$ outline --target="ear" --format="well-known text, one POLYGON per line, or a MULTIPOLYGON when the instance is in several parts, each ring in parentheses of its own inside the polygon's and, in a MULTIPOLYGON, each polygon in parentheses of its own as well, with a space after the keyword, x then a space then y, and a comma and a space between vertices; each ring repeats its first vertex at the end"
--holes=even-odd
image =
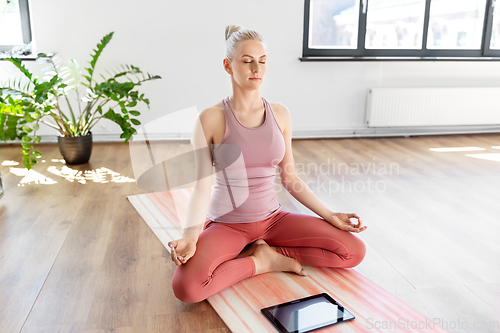
POLYGON ((232 70, 230 66, 229 62, 226 57, 225 59, 224 57, 223 62, 223 66, 226 71, 230 74, 232 74, 232 70))

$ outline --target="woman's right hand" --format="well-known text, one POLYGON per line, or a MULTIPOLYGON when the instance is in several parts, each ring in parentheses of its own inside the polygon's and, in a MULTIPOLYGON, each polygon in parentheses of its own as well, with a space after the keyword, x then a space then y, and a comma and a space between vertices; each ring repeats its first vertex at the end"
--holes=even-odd
POLYGON ((193 239, 189 238, 180 239, 168 242, 168 246, 170 247, 171 251, 171 258, 177 266, 184 264, 195 254, 197 241, 193 239))

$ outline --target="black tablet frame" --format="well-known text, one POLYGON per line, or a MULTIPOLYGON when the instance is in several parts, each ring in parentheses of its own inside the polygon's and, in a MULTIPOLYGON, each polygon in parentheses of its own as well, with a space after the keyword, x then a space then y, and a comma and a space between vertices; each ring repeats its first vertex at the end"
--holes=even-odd
POLYGON ((321 293, 314 295, 310 296, 275 305, 261 309, 261 313, 273 324, 280 333, 298 333, 298 330, 290 332, 273 316, 270 310, 305 301, 317 298, 324 298, 329 301, 329 302, 342 308, 350 314, 352 315, 352 318, 345 320, 341 320, 331 324, 329 324, 306 331, 301 331, 301 333, 309 332, 340 323, 350 321, 355 319, 355 315, 334 299, 326 293, 321 293))

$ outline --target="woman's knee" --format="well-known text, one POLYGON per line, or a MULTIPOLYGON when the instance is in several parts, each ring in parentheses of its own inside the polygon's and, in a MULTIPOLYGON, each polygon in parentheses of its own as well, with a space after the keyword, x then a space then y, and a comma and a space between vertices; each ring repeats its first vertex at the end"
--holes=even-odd
POLYGON ((349 255, 352 267, 356 266, 362 262, 366 254, 366 246, 363 240, 362 240, 358 237, 354 235, 355 240, 353 243, 349 252, 349 255))
POLYGON ((189 303, 195 303, 203 301, 207 297, 203 297, 201 290, 202 288, 202 284, 197 284, 190 278, 180 270, 185 267, 178 266, 175 270, 172 279, 172 287, 174 294, 176 298, 184 302, 189 303))

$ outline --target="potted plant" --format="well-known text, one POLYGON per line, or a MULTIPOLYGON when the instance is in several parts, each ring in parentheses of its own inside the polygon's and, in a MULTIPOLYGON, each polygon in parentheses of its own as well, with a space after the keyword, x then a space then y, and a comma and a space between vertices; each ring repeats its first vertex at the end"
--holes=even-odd
POLYGON ((89 67, 85 68, 86 73, 82 73, 80 66, 75 59, 71 59, 66 66, 62 66, 61 58, 55 53, 48 54, 38 53, 38 60, 47 65, 41 72, 45 76, 41 79, 36 78, 19 60, 11 57, 6 59, 14 64, 26 78, 12 80, 0 87, 0 140, 21 140, 24 167, 29 169, 37 163, 36 157, 43 155, 34 149, 34 145, 42 140, 36 133, 39 128, 39 123, 43 123, 57 130, 59 135, 58 142, 61 153, 68 164, 80 164, 88 162, 91 153, 92 141, 91 129, 103 118, 111 119, 123 129, 120 137, 125 139, 126 144, 137 131, 133 125, 140 125, 140 121, 134 117, 139 116, 140 112, 134 109, 139 102, 145 103, 149 109, 149 100, 135 88, 144 82, 162 78, 158 75, 144 74, 139 68, 132 65, 123 65, 106 77, 101 75, 103 81, 97 82, 94 78, 96 64, 102 52, 113 36, 114 31, 103 37, 91 57, 89 67), (75 104, 70 103, 70 97, 77 99, 75 104))

